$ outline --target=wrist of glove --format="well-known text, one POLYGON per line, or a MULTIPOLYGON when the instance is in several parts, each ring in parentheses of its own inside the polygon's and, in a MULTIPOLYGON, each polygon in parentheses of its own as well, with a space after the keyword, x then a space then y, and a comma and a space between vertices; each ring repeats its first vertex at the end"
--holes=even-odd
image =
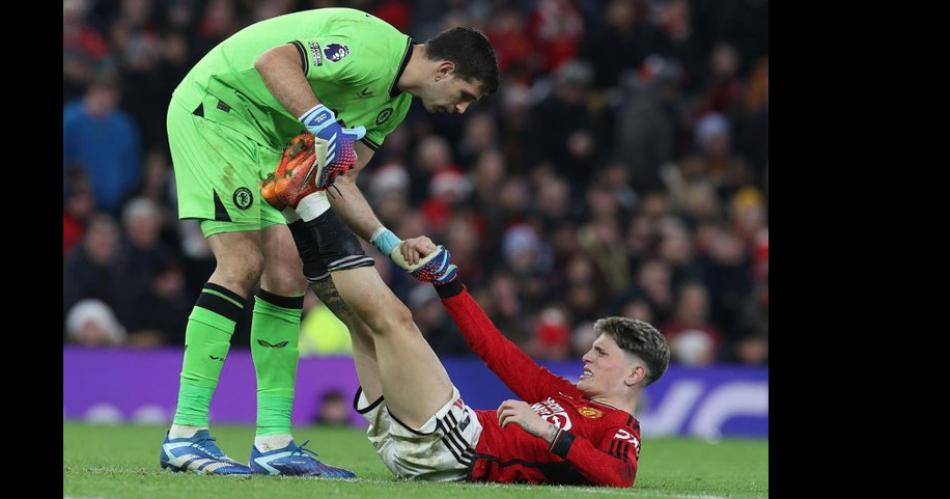
POLYGON ((370 243, 374 245, 382 254, 389 256, 397 246, 401 244, 402 240, 397 237, 391 230, 385 227, 381 227, 376 230, 370 239, 370 243))
POLYGON ((375 232, 370 241, 381 252, 386 255, 399 267, 409 272, 418 280, 425 282, 430 282, 436 285, 444 285, 454 280, 458 272, 457 266, 451 262, 451 255, 442 245, 438 246, 436 250, 421 259, 415 264, 411 264, 405 260, 401 250, 403 242, 390 230, 382 226, 375 232))
POLYGON ((416 279, 423 282, 429 282, 437 286, 441 286, 450 283, 457 277, 458 269, 456 265, 451 262, 451 255, 449 251, 440 245, 430 254, 420 259, 418 263, 411 265, 404 260, 401 250, 401 242, 389 255, 396 265, 408 271, 416 279))
POLYGON ((318 104, 298 118, 314 136, 325 138, 323 135, 332 135, 332 131, 337 131, 341 128, 337 120, 334 112, 322 104, 318 104))

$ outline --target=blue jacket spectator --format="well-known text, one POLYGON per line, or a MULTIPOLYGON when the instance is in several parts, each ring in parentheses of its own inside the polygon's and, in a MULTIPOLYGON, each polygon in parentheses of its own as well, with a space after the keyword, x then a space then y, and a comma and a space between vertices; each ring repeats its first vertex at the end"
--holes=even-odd
POLYGON ((138 127, 127 113, 117 108, 119 90, 117 80, 107 76, 98 79, 91 84, 83 99, 71 102, 64 107, 63 122, 63 165, 65 178, 67 168, 78 167, 84 171, 91 184, 99 208, 114 214, 118 212, 121 202, 137 185, 141 176, 141 156, 138 127))

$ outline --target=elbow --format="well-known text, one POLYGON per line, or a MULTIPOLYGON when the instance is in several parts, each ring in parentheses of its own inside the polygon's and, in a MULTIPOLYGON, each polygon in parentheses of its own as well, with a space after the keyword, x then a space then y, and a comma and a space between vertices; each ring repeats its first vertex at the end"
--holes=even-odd
POLYGON ((611 487, 622 488, 629 488, 633 486, 636 478, 636 469, 634 466, 626 465, 616 473, 612 473, 608 480, 605 481, 604 485, 611 487))
POLYGON ((619 478, 616 485, 617 487, 626 488, 632 487, 634 485, 636 476, 636 467, 631 465, 627 465, 624 469, 619 478))
POLYGON ((255 69, 263 75, 269 70, 274 67, 275 64, 279 64, 284 57, 283 51, 281 49, 284 47, 276 47, 268 50, 263 53, 255 60, 254 65, 255 69))
POLYGON ((255 69, 260 73, 263 74, 268 66, 273 56, 271 50, 267 50, 262 54, 255 60, 254 65, 255 69))

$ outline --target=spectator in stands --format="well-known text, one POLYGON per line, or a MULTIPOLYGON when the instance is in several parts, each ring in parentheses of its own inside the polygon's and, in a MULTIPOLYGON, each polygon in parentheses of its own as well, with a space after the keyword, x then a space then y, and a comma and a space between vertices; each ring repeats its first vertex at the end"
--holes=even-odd
MULTIPOLYGON (((162 215, 157 205, 147 198, 136 198, 129 202, 123 211, 123 224, 125 239, 119 260, 119 269, 122 280, 129 291, 126 295, 130 296, 149 287, 150 280, 159 270, 173 261, 175 255, 159 238, 162 222, 162 215)), ((119 314, 126 323, 136 312, 121 304, 119 314)))
POLYGON ((64 306, 64 316, 75 303, 88 298, 98 299, 110 307, 114 307, 124 286, 119 280, 117 257, 120 249, 120 235, 116 222, 109 215, 97 215, 90 223, 81 244, 75 246, 64 261, 64 280, 63 284, 64 306))
POLYGON ((80 170, 73 170, 77 174, 68 182, 69 187, 64 200, 63 221, 63 253, 64 257, 68 254, 75 244, 82 240, 85 234, 86 228, 90 220, 95 214, 95 200, 91 188, 80 170))
POLYGON ((137 290, 129 290, 135 295, 126 303, 128 308, 125 312, 125 322, 129 331, 129 344, 135 346, 156 346, 161 345, 178 346, 184 344, 184 334, 188 315, 193 305, 191 301, 187 300, 184 293, 185 277, 181 268, 175 261, 169 261, 155 268, 148 270, 148 279, 143 287, 137 290))
MULTIPOLYGON (((711 348, 717 360, 761 365, 768 363, 768 92, 767 1, 737 10, 727 2, 612 0, 591 3, 554 0, 515 3, 381 0, 353 3, 423 40, 449 25, 478 25, 495 44, 503 78, 496 98, 484 100, 464 116, 434 116, 411 109, 405 126, 389 136, 360 180, 382 221, 400 234, 428 234, 452 251, 474 296, 522 347, 543 336, 557 347, 540 355, 560 357, 562 331, 567 330, 574 353, 586 351, 587 320, 598 309, 663 324, 672 321, 687 284, 702 285, 708 292, 708 323, 726 338, 718 351, 701 337, 681 340, 680 350, 702 358, 711 348), (550 310, 562 310, 565 328, 538 328, 550 310)), ((130 332, 126 344, 164 343, 179 301, 192 304, 215 263, 195 222, 174 220, 175 196, 164 130, 164 106, 183 75, 220 40, 256 20, 293 10, 334 6, 329 0, 207 0, 129 0, 106 2, 64 0, 64 313, 82 298, 100 299, 116 312, 130 332), (116 215, 146 212, 125 243, 103 213, 116 215), (162 305, 123 305, 122 299, 162 305)), ((329 311, 313 302, 302 326, 301 350, 344 351, 346 334, 323 320, 329 311)), ((412 302, 416 282, 377 258, 381 274, 403 301, 412 302)), ((247 318, 241 318, 234 347, 247 346, 247 318)), ((440 354, 455 348, 430 334, 440 354)), ((422 316, 430 303, 416 294, 422 316)))
POLYGON ((113 73, 105 73, 97 76, 87 90, 83 99, 71 102, 63 108, 63 166, 77 166, 83 170, 90 182, 99 208, 112 214, 118 214, 121 200, 137 185, 141 175, 141 164, 138 127, 127 113, 116 107, 120 93, 118 76, 113 73))
POLYGON ((681 362, 692 365, 702 365, 711 363, 715 360, 717 352, 724 341, 724 337, 719 330, 709 323, 709 303, 708 292, 701 283, 689 283, 680 289, 673 320, 665 324, 661 329, 663 333, 669 340, 674 358, 681 362))
POLYGON ((314 419, 315 424, 323 426, 350 426, 349 417, 350 405, 348 399, 338 390, 330 389, 320 395, 318 413, 314 419))
POLYGON ((66 318, 67 339, 71 342, 84 346, 113 346, 123 344, 126 338, 125 328, 118 321, 109 306, 100 300, 92 299, 86 299, 78 302, 70 308, 66 318))

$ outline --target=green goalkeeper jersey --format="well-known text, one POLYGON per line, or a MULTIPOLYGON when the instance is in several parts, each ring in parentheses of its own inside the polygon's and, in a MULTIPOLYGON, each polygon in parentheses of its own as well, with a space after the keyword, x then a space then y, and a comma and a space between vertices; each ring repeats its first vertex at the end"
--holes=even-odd
POLYGON ((339 122, 346 127, 364 126, 367 132, 363 142, 375 150, 404 119, 411 104, 412 96, 397 89, 396 84, 411 55, 412 39, 380 19, 358 10, 343 8, 325 8, 288 14, 256 23, 241 30, 218 45, 202 58, 175 90, 172 102, 192 111, 203 103, 207 107, 209 95, 217 99, 216 111, 204 115, 249 137, 265 141, 271 147, 280 148, 293 137, 307 129, 270 92, 253 64, 267 50, 291 42, 298 50, 306 77, 319 101, 334 111, 339 122))

